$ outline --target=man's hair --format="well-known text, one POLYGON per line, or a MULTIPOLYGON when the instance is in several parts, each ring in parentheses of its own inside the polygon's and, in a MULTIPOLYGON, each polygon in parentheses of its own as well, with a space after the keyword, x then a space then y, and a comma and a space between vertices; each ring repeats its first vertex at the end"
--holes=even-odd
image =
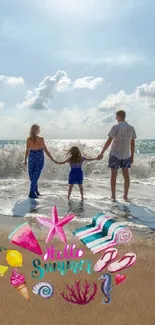
POLYGON ((120 110, 116 112, 116 116, 118 116, 125 120, 126 116, 126 112, 122 110, 120 110))

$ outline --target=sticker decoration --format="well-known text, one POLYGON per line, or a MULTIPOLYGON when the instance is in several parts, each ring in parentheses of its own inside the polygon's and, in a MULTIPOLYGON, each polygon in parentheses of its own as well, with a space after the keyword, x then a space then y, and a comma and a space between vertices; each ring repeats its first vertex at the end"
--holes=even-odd
POLYGON ((0 252, 4 251, 3 250, 7 251, 7 248, 0 246, 0 252))
POLYGON ((38 255, 42 255, 42 251, 40 246, 37 240, 28 223, 24 223, 18 227, 10 234, 8 238, 12 243, 25 249, 38 255))
POLYGON ((67 243, 67 241, 65 233, 63 229, 62 228, 65 224, 69 223, 75 216, 75 214, 68 215, 62 218, 63 219, 58 219, 58 214, 56 206, 53 206, 52 210, 51 219, 47 218, 39 217, 37 217, 37 220, 44 226, 49 228, 50 229, 46 239, 46 243, 50 242, 52 238, 56 235, 58 236, 63 243, 67 243))
POLYGON ((136 254, 132 253, 128 253, 126 254, 117 261, 112 263, 109 265, 108 265, 107 269, 110 273, 114 273, 125 269, 128 268, 132 267, 136 262, 136 254))
POLYGON ((100 213, 93 217, 92 223, 88 225, 77 229, 72 233, 80 240, 95 254, 110 247, 126 243, 127 242, 132 238, 132 233, 128 227, 117 221, 108 216, 106 216, 100 213))
MULTIPOLYGON (((130 252, 118 259, 118 250, 114 246, 128 242, 132 236, 130 229, 121 223, 102 213, 97 214, 92 220, 92 223, 75 230, 73 233, 93 254, 102 253, 99 259, 92 266, 92 260, 83 260, 85 251, 77 247, 77 244, 69 243, 68 245, 63 226, 70 222, 76 216, 73 214, 67 215, 59 220, 56 206, 53 206, 50 218, 37 217, 38 222, 50 229, 46 239, 46 244, 56 235, 65 244, 61 250, 55 245, 47 245, 43 253, 41 248, 28 222, 25 223, 16 228, 8 237, 11 242, 16 245, 37 255, 41 255, 40 259, 36 258, 32 261, 33 269, 31 273, 32 278, 39 281, 46 276, 46 273, 58 271, 61 276, 67 275, 65 274, 70 271, 75 275, 82 271, 90 275, 95 272, 100 272, 106 268, 109 273, 115 273, 117 274, 113 277, 114 285, 110 284, 112 283, 111 274, 106 273, 97 278, 101 285, 101 290, 104 296, 102 303, 105 304, 112 302, 112 289, 122 283, 126 281, 127 275, 116 273, 120 271, 131 267, 135 264, 137 259, 136 254, 130 252)), ((10 267, 14 267, 10 279, 10 284, 26 301, 30 301, 30 295, 28 290, 25 276, 16 269, 23 266, 23 256, 19 251, 10 249, 0 246, 0 252, 5 252, 5 256, 8 266, 4 265, 0 265, 0 277, 3 277, 10 267)), ((74 282, 71 286, 66 284, 64 291, 60 293, 61 297, 70 304, 85 305, 94 300, 98 291, 97 282, 92 282, 84 281, 80 280, 74 282)), ((32 289, 32 293, 39 296, 44 299, 51 298, 54 294, 54 286, 48 282, 37 282, 32 289)))
POLYGON ((126 280, 126 276, 124 275, 116 274, 115 277, 115 284, 118 285, 122 283, 126 280))
POLYGON ((8 266, 6 266, 0 265, 0 277, 4 276, 4 275, 7 271, 8 270, 8 266))
POLYGON ((94 271, 99 272, 103 270, 103 269, 107 267, 107 265, 113 261, 114 261, 118 254, 118 250, 115 248, 111 248, 107 249, 101 257, 96 263, 94 267, 94 271))
POLYGON ((54 249, 54 245, 53 245, 49 248, 48 246, 46 252, 43 256, 43 260, 46 261, 49 259, 53 260, 57 259, 59 260, 63 260, 64 258, 68 259, 70 258, 74 259, 78 259, 82 257, 84 253, 84 251, 80 249, 76 249, 75 253, 74 250, 76 247, 76 245, 75 244, 71 245, 71 248, 68 244, 64 247, 63 251, 57 251, 54 249))
POLYGON ((97 291, 97 284, 93 282, 94 283, 89 283, 86 279, 82 286, 84 287, 80 286, 80 279, 79 281, 75 281, 75 284, 71 287, 68 286, 70 285, 66 285, 66 290, 67 288, 68 293, 65 294, 65 292, 60 293, 64 300, 70 303, 74 304, 85 305, 87 304, 95 298, 97 291))
POLYGON ((18 293, 28 301, 30 300, 30 297, 28 289, 27 289, 25 276, 23 274, 19 273, 18 272, 15 268, 12 272, 12 276, 10 277, 10 281, 11 285, 15 288, 18 293))
POLYGON ((89 274, 95 273, 94 272, 92 265, 91 266, 92 262, 91 260, 80 260, 79 262, 73 261, 65 261, 67 262, 61 261, 60 263, 60 261, 52 263, 43 264, 43 266, 41 265, 41 261, 38 259, 34 259, 32 262, 32 266, 33 266, 35 270, 32 270, 31 274, 32 278, 37 279, 42 279, 45 275, 46 272, 53 272, 57 271, 63 276, 70 270, 75 274, 76 274, 81 271, 85 271, 89 274))
POLYGON ((13 250, 7 250, 6 256, 6 260, 9 266, 14 267, 22 267, 23 259, 22 255, 19 251, 13 250))
POLYGON ((33 291, 32 292, 37 295, 39 295, 43 298, 48 299, 46 298, 51 298, 53 296, 54 292, 54 288, 50 283, 46 282, 41 282, 37 283, 33 288, 33 291))
POLYGON ((107 274, 102 275, 98 280, 102 280, 101 286, 101 290, 104 295, 107 299, 106 302, 104 298, 102 301, 103 304, 107 304, 111 302, 112 301, 111 294, 112 289, 111 282, 111 275, 110 275, 106 273, 107 274))

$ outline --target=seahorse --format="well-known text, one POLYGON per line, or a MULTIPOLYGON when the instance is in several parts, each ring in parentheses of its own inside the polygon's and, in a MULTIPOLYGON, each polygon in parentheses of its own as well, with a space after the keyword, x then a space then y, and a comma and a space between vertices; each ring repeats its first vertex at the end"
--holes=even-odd
POLYGON ((99 280, 103 280, 101 285, 101 289, 103 293, 107 299, 107 300, 106 302, 104 298, 103 300, 103 304, 107 304, 111 302, 112 300, 110 292, 112 291, 111 280, 111 275, 107 274, 102 275, 99 279, 99 280))

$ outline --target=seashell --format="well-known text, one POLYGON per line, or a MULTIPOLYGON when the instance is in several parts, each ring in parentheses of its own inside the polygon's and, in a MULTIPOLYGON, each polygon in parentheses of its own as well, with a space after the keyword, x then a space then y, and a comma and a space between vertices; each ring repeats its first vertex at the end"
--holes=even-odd
POLYGON ((40 282, 36 284, 33 288, 32 292, 37 295, 40 295, 41 297, 47 299, 45 298, 50 298, 54 293, 54 288, 50 283, 46 282, 40 282))

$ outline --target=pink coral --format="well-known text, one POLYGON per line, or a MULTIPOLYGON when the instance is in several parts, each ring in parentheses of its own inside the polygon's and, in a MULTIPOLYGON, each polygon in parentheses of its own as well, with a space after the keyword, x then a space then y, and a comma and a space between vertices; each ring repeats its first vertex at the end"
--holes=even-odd
POLYGON ((77 282, 76 280, 74 286, 70 287, 67 284, 66 287, 69 292, 68 294, 62 293, 60 293, 65 300, 71 303, 76 304, 82 305, 87 304, 92 300, 93 300, 97 292, 97 284, 93 282, 93 285, 91 289, 91 283, 88 283, 87 279, 83 285, 84 290, 82 292, 82 288, 80 286, 80 280, 77 282))

